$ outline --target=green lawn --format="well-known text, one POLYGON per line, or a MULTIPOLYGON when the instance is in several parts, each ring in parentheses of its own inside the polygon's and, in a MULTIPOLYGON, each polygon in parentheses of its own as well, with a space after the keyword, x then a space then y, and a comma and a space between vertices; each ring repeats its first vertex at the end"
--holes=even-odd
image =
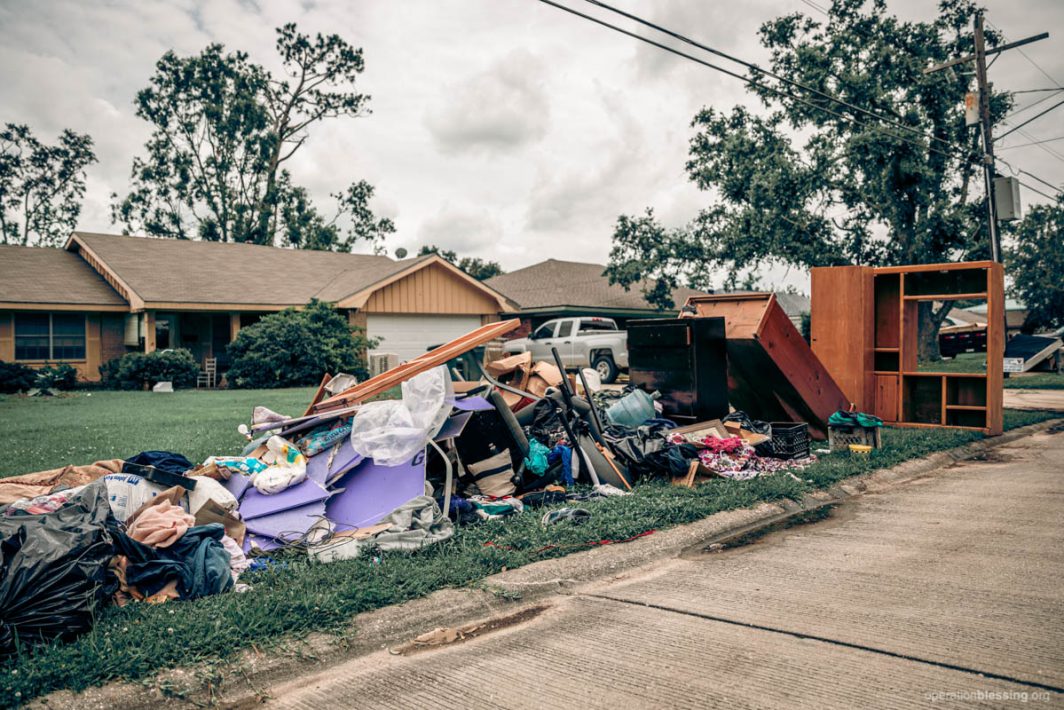
POLYGON ((1038 373, 1032 373, 1014 374, 1004 380, 1004 387, 1014 389, 1064 389, 1064 373, 1042 372, 1038 373))
MULTIPOLYGON (((593 517, 584 525, 541 528, 537 512, 460 529, 450 541, 413 554, 393 554, 328 564, 314 564, 296 552, 280 555, 284 566, 243 578, 253 586, 253 591, 156 606, 139 604, 104 609, 93 631, 68 644, 57 643, 0 664, 0 706, 12 706, 59 688, 81 689, 116 679, 143 679, 161 669, 224 658, 254 645, 263 648, 314 630, 353 634, 348 622, 354 614, 423 596, 442 588, 472 585, 492 573, 584 549, 590 541, 627 538, 643 532, 688 523, 721 511, 749 507, 763 501, 795 499, 814 489, 827 487, 845 478, 975 440, 978 433, 940 429, 886 429, 883 448, 866 457, 843 454, 827 456, 801 473, 802 483, 782 474, 744 482, 718 480, 690 490, 659 483, 639 484, 634 495, 587 503, 593 517)), ((262 404, 286 413, 300 413, 310 395, 309 390, 179 393, 171 397, 141 393, 96 393, 58 400, 0 399, 5 444, 16 452, 7 458, 14 472, 133 453, 146 448, 172 449, 197 460, 211 453, 230 453, 241 446, 234 426, 249 417, 252 405, 262 404)), ((1013 428, 1052 417, 1045 413, 1008 411, 1005 427, 1013 428)))
POLYGON ((79 392, 53 397, 32 398, 0 395, 0 433, 9 451, 0 460, 0 477, 111 458, 127 458, 143 450, 166 450, 182 453, 195 463, 202 462, 207 456, 238 454, 245 441, 236 428, 240 422, 250 422, 253 406, 262 405, 284 414, 300 416, 314 394, 315 387, 271 390, 186 390, 168 394, 144 392, 79 392))

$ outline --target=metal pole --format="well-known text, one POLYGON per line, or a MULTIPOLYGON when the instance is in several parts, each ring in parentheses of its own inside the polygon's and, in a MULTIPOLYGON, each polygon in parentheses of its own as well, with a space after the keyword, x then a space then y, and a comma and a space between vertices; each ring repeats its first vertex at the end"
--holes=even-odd
POLYGON ((992 128, 990 119, 989 92, 987 81, 985 44, 982 12, 976 14, 974 22, 975 56, 976 73, 979 93, 980 122, 984 148, 983 165, 987 202, 988 230, 990 241, 992 261, 1001 262, 1001 254, 993 187, 994 189, 995 162, 993 148, 992 128))

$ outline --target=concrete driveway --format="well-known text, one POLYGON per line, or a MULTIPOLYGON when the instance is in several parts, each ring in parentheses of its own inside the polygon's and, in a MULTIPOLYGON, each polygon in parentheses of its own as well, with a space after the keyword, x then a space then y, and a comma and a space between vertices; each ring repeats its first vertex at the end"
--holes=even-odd
POLYGON ((270 690, 273 706, 289 708, 501 707, 508 708, 894 707, 1061 706, 1064 694, 1064 433, 1039 434, 990 451, 984 460, 960 464, 886 493, 865 495, 837 508, 826 520, 773 533, 748 545, 716 552, 697 550, 644 568, 640 574, 580 588, 574 594, 550 598, 534 618, 452 645, 400 655, 381 650, 270 690))
POLYGON ((1034 389, 1030 390, 1022 389, 1004 389, 1004 407, 1015 409, 1059 411, 1064 411, 1064 390, 1034 389))

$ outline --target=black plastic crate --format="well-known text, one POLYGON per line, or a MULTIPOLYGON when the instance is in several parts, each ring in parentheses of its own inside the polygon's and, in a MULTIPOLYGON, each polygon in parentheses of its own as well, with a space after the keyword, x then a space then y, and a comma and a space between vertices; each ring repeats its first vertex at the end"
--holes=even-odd
POLYGON ((755 447, 759 454, 770 457, 789 460, 808 457, 810 450, 810 441, 807 424, 803 422, 771 422, 771 440, 755 447))

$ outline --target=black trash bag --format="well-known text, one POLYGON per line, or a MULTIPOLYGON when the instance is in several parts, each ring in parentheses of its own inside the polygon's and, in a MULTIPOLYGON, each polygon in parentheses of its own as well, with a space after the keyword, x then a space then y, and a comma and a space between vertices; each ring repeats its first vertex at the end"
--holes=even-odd
POLYGON ((617 425, 609 425, 602 434, 611 450, 628 468, 630 474, 637 479, 668 475, 669 470, 664 456, 654 456, 665 450, 669 446, 665 438, 669 430, 666 425, 658 423, 633 428, 617 425))
POLYGON ((117 582, 107 567, 114 551, 108 528, 114 521, 108 501, 106 485, 101 480, 88 485, 60 509, 47 514, 0 517, 0 657, 12 656, 19 647, 23 649, 58 638, 68 640, 90 629, 97 609, 117 589, 117 582))

